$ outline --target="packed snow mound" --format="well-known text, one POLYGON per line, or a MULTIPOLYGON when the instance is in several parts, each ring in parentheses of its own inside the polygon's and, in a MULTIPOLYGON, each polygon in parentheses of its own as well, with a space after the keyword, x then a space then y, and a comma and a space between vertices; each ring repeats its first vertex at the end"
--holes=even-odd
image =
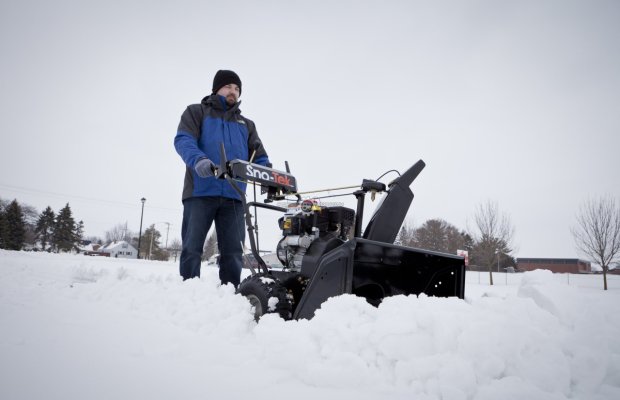
POLYGON ((544 270, 525 274, 519 286, 502 288, 468 284, 466 300, 420 296, 387 297, 377 309, 351 294, 329 299, 312 320, 284 321, 274 315, 265 315, 257 325, 248 301, 235 293, 231 285, 219 286, 216 268, 203 268, 201 279, 181 281, 176 264, 155 262, 10 252, 0 252, 0 395, 2 399, 133 398, 167 399, 172 398, 268 399, 284 396, 300 399, 412 399, 620 399, 620 319, 615 306, 620 298, 620 291, 586 290, 557 284, 544 270))
POLYGON ((537 270, 525 274, 518 291, 520 297, 531 299, 538 307, 557 319, 558 323, 563 329, 557 329, 560 334, 555 340, 564 343, 563 350, 570 364, 572 384, 581 390, 590 391, 599 386, 605 381, 606 376, 609 372, 613 382, 620 382, 620 358, 618 358, 618 340, 612 336, 612 332, 618 328, 618 318, 610 314, 611 310, 606 307, 601 307, 601 302, 605 302, 606 293, 601 291, 595 292, 599 295, 597 300, 573 288, 556 282, 553 278, 553 274, 547 270, 537 270))
POLYGON ((541 308, 566 322, 570 319, 570 313, 566 311, 574 306, 579 302, 573 300, 570 292, 571 288, 565 285, 561 285, 555 282, 551 271, 547 270, 535 270, 524 274, 518 292, 519 297, 530 298, 541 308), (570 304, 566 304, 567 299, 570 304))

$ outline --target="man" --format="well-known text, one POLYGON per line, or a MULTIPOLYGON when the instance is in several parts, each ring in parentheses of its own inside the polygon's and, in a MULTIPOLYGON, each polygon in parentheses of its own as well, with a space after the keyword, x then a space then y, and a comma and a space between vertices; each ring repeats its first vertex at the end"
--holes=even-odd
MULTIPOLYGON (((220 165, 220 145, 224 143, 227 160, 239 159, 248 161, 253 155, 253 162, 266 166, 269 162, 267 154, 258 136, 254 122, 241 115, 239 98, 242 90, 241 80, 235 72, 228 70, 219 70, 213 79, 212 94, 204 98, 201 103, 188 106, 182 116, 174 142, 176 150, 186 165, 185 181, 182 198, 184 206, 182 228, 182 251, 180 259, 180 273, 184 280, 200 276, 201 257, 206 236, 214 221, 220 254, 219 267, 219 276, 222 284, 232 283, 236 288, 239 284, 242 267, 242 244, 245 238, 244 212, 239 195, 227 181, 213 177, 215 168, 220 165)), ((244 193, 246 185, 242 183, 236 183, 244 193)))

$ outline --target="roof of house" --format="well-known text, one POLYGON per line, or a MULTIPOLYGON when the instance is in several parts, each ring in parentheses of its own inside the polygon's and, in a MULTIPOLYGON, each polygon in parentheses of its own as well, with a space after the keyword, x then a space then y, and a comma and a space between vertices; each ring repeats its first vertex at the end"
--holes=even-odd
POLYGON ((125 241, 115 241, 106 245, 101 249, 106 250, 112 250, 125 248, 129 248, 135 250, 136 250, 132 245, 125 241))

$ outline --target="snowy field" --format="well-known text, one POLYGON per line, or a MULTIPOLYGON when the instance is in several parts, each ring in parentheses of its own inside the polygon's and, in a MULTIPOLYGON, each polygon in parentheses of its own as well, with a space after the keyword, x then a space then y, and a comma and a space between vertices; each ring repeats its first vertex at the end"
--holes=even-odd
POLYGON ((80 256, 0 251, 0 400, 137 399, 405 399, 620 399, 620 281, 612 278, 609 292, 602 291, 602 276, 570 277, 539 271, 523 274, 496 274, 494 287, 487 286, 485 275, 471 274, 467 278, 466 300, 400 296, 386 299, 378 309, 351 295, 330 299, 311 321, 283 321, 270 315, 255 324, 249 304, 229 286, 219 287, 216 268, 204 268, 202 278, 184 282, 177 275, 177 264, 80 256), (592 282, 580 285, 574 278, 592 282))

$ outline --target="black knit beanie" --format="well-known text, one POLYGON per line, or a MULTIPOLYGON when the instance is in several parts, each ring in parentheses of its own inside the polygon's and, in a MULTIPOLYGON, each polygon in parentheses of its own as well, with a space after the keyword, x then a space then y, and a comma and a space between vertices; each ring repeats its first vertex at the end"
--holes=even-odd
POLYGON ((234 72, 230 70, 218 70, 214 77, 213 84, 212 93, 215 94, 220 89, 224 86, 233 83, 239 87, 239 91, 241 95, 241 89, 242 85, 239 76, 234 72))

